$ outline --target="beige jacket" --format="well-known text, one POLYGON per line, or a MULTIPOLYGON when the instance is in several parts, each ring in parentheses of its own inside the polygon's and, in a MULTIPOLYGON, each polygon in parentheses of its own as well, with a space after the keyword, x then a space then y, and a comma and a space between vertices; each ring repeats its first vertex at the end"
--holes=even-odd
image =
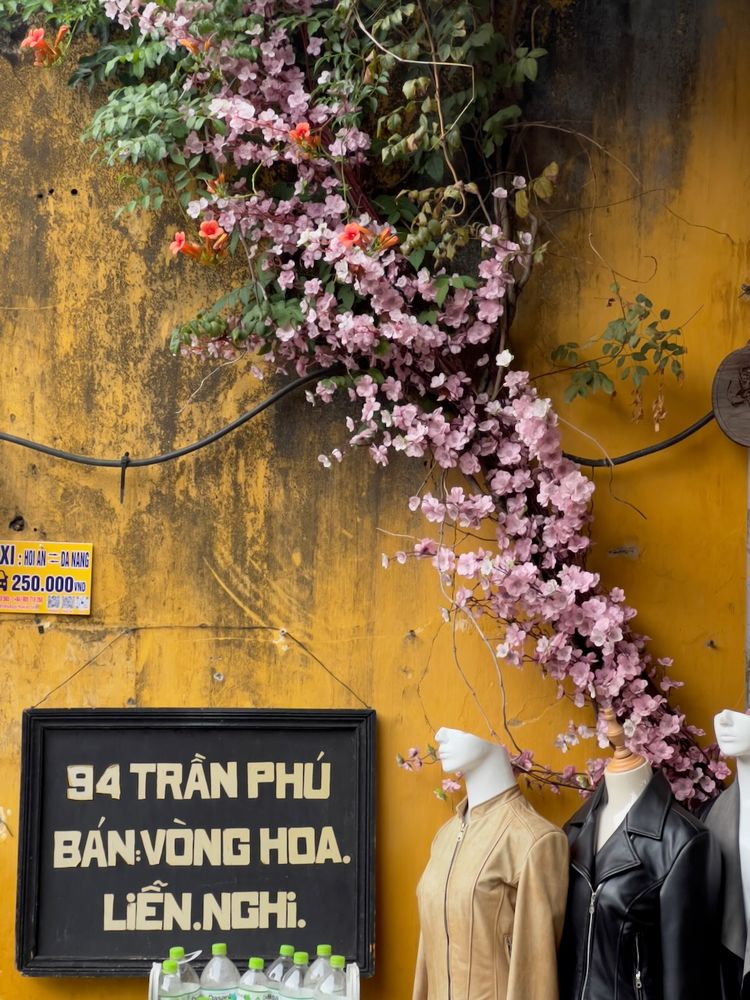
POLYGON ((417 888, 421 931, 413 1000, 558 1000, 556 950, 560 939, 565 911, 568 876, 568 846, 565 834, 534 811, 517 788, 512 788, 472 809, 467 822, 467 800, 460 802, 456 816, 439 830, 432 844, 431 857, 417 888))

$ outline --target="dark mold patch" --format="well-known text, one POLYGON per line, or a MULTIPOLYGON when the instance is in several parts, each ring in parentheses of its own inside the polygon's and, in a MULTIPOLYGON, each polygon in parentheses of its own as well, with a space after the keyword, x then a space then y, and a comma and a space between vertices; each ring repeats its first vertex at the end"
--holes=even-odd
POLYGON ((531 87, 525 107, 525 119, 568 125, 605 143, 617 135, 617 154, 639 174, 648 141, 651 171, 648 186, 679 186, 690 139, 690 120, 702 45, 721 25, 714 0, 574 0, 564 5, 549 3, 545 15, 536 17, 537 41, 550 51, 542 62, 539 85, 531 87), (658 155, 654 158, 654 142, 658 143, 658 155))

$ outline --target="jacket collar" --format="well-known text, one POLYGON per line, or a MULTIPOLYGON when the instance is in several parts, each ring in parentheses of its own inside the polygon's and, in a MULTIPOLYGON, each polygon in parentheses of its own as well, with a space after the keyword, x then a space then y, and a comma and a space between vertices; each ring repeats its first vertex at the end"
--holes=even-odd
POLYGON ((736 781, 718 797, 704 821, 718 842, 724 863, 724 903, 721 934, 722 945, 744 961, 743 976, 750 970, 750 957, 748 945, 739 846, 739 815, 740 811, 739 788, 736 781))
POLYGON ((487 813, 497 806, 501 806, 522 795, 520 789, 517 785, 513 785, 489 799, 480 803, 469 810, 467 796, 460 800, 456 807, 456 814, 461 821, 467 821, 471 818, 477 818, 487 813))
POLYGON ((585 876, 592 886, 594 881, 594 871, 598 883, 628 869, 639 866, 641 861, 631 834, 661 840, 667 815, 673 803, 672 793, 666 780, 661 772, 656 772, 626 815, 624 822, 606 843, 598 855, 596 849, 598 812, 608 801, 605 780, 601 781, 592 797, 571 819, 567 825, 573 836, 578 832, 571 844, 571 864, 585 876))

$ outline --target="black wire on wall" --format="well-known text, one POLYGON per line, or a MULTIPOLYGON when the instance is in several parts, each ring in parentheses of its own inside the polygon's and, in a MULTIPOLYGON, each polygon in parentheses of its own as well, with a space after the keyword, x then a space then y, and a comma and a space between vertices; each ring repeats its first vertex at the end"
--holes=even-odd
POLYGON ((617 466, 655 453, 668 448, 679 443, 698 431, 715 418, 714 412, 710 411, 699 420, 674 436, 647 447, 612 458, 593 459, 577 456, 564 452, 565 457, 581 465, 593 468, 617 466))
MULTIPOLYGON (((0 440, 66 461, 88 466, 120 468, 120 501, 124 499, 125 472, 129 468, 144 467, 165 463, 188 455, 212 444, 240 427, 289 394, 310 383, 342 371, 338 366, 327 369, 313 371, 287 384, 228 424, 209 435, 183 447, 165 453, 143 458, 131 458, 129 452, 125 452, 121 458, 98 458, 74 453, 0 431, 0 440)), ((563 452, 564 456, 580 465, 592 468, 609 467, 621 465, 666 449, 681 442, 708 424, 715 417, 712 410, 699 420, 674 436, 653 445, 613 458, 592 459, 563 452)))

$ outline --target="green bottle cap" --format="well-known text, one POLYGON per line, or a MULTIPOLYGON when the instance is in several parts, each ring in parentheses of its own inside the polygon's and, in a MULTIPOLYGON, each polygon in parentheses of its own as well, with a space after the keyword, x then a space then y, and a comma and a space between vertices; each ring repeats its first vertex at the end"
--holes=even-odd
POLYGON ((162 964, 162 969, 164 973, 170 974, 177 973, 178 969, 178 963, 171 959, 166 959, 162 964))
POLYGON ((226 956, 227 952, 227 945, 224 943, 214 943, 212 946, 212 956, 226 956))
POLYGON ((263 970, 264 966, 264 962, 263 958, 259 957, 250 957, 248 963, 248 968, 255 970, 263 970))
POLYGON ((302 951, 296 951, 293 956, 293 961, 295 965, 307 965, 309 958, 308 952, 302 951))
POLYGON ((294 946, 289 944, 283 944, 280 946, 279 953, 280 955, 286 957, 292 957, 295 952, 294 946))
POLYGON ((184 947, 180 946, 174 946, 169 948, 169 959, 177 961, 185 957, 185 951, 184 947))
POLYGON ((346 961, 345 956, 339 955, 332 955, 330 959, 331 964, 332 968, 341 969, 345 968, 346 961))
POLYGON ((319 944, 317 946, 316 955, 323 957, 330 957, 332 952, 332 946, 327 944, 319 944))

